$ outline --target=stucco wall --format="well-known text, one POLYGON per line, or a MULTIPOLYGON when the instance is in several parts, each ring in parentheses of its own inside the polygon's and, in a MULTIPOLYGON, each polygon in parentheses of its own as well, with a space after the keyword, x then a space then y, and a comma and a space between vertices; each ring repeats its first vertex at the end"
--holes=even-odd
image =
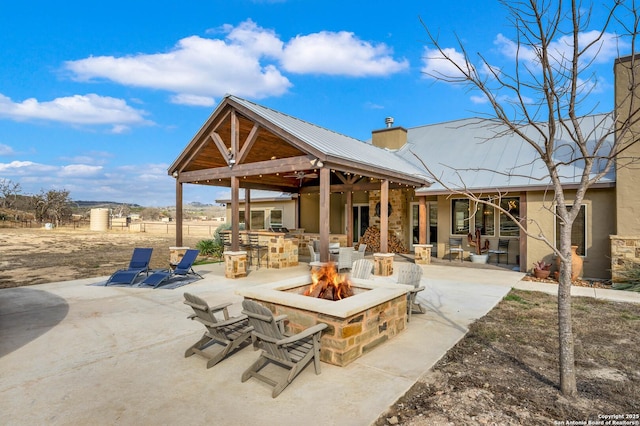
MULTIPOLYGON (((268 218, 269 210, 282 210, 282 216, 283 226, 287 228, 295 228, 296 226, 295 222, 296 206, 295 200, 275 201, 268 201, 262 202, 257 200, 255 201, 251 201, 251 211, 260 210, 266 210, 265 219, 265 226, 268 225, 268 218)), ((229 203, 226 208, 226 217, 227 223, 231 223, 231 204, 229 203)), ((240 211, 244 212, 244 202, 241 202, 239 206, 240 211)))
MULTIPOLYGON (((616 180, 617 193, 616 202, 618 213, 616 233, 621 236, 635 236, 640 235, 640 219, 638 215, 640 211, 640 198, 638 194, 640 186, 640 164, 636 163, 640 155, 640 144, 637 140, 640 129, 640 123, 636 122, 633 132, 627 132, 621 139, 623 145, 632 144, 617 161, 616 180), (636 164, 630 164, 629 158, 635 158, 636 164)), ((615 94, 617 111, 621 115, 620 119, 625 120, 628 113, 630 79, 632 62, 627 58, 615 62, 615 94)), ((636 58, 636 79, 640 77, 640 58, 636 58)), ((640 101, 640 93, 634 93, 636 109, 640 101)))
MULTIPOLYGON (((610 278, 611 243, 609 237, 615 230, 615 191, 611 189, 591 189, 587 194, 583 203, 586 207, 587 241, 586 254, 583 267, 583 276, 587 278, 610 278)), ((545 236, 551 241, 555 241, 554 229, 555 225, 555 218, 547 209, 551 204, 552 195, 541 192, 529 192, 527 196, 527 212, 528 218, 537 221, 545 236)), ((527 237, 527 246, 528 250, 527 257, 527 270, 531 269, 533 262, 544 259, 546 261, 554 264, 552 270, 555 270, 555 260, 552 251, 546 244, 531 237, 527 237)), ((575 192, 566 192, 567 202, 571 202, 575 192)), ((529 230, 534 230, 536 225, 529 224, 529 230)))

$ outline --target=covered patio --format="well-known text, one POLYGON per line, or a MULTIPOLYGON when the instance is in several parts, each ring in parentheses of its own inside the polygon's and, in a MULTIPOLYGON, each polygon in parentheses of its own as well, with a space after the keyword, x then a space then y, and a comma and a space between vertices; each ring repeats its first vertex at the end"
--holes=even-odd
MULTIPOLYGON (((380 191, 380 253, 388 253, 389 191, 395 189, 416 189, 430 185, 423 171, 393 152, 323 128, 229 94, 223 100, 167 171, 176 179, 176 246, 182 246, 182 226, 183 184, 193 184, 229 187, 231 191, 231 251, 236 252, 241 249, 239 234, 240 214, 239 190, 245 189, 244 199, 245 217, 250 217, 252 189, 279 191, 293 194, 299 204, 303 194, 319 194, 318 220, 320 261, 327 262, 330 258, 329 252, 331 208, 330 195, 337 192, 346 194, 346 224, 347 244, 351 246, 353 239, 352 213, 353 193, 360 191, 380 191)), ((426 209, 420 208, 421 245, 426 242, 426 209)), ((246 220, 245 227, 250 231, 251 222, 246 220)))

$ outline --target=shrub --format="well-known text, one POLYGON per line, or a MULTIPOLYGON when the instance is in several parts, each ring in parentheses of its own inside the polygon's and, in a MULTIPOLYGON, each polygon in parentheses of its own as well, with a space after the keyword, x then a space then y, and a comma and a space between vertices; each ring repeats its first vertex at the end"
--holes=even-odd
POLYGON ((223 251, 221 243, 217 243, 215 239, 210 239, 206 240, 201 240, 196 244, 196 248, 199 249, 201 254, 206 256, 221 257, 223 251))
POLYGON ((631 291, 640 292, 640 264, 630 262, 626 262, 624 269, 619 272, 620 283, 614 284, 612 288, 618 290, 626 290, 631 291))

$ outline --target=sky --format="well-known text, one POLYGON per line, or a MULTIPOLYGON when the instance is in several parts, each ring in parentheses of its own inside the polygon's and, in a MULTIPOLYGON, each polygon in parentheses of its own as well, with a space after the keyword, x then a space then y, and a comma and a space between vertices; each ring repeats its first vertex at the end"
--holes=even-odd
MULTIPOLYGON (((232 94, 364 141, 370 139, 371 131, 385 127, 385 117, 394 117, 396 125, 406 128, 476 116, 487 111, 486 100, 458 84, 446 84, 429 76, 444 70, 428 41, 425 25, 454 56, 461 52, 456 40, 461 41, 468 52, 478 52, 495 64, 514 62, 514 31, 504 8, 496 1, 410 1, 212 0, 79 2, 74 0, 58 2, 34 0, 26 2, 2 1, 0 8, 0 178, 19 183, 22 194, 34 194, 52 189, 70 191, 71 200, 111 201, 161 207, 175 204, 175 182, 166 171, 226 94, 232 94)), ((616 39, 613 26, 592 65, 598 76, 591 94, 595 113, 613 110, 613 59, 631 53, 625 41, 616 39)), ((229 195, 226 188, 184 185, 184 202, 212 203, 229 195)), ((595 12, 592 22, 600 21, 603 14, 595 12)), ((588 39, 591 28, 585 28, 583 35, 588 39)))

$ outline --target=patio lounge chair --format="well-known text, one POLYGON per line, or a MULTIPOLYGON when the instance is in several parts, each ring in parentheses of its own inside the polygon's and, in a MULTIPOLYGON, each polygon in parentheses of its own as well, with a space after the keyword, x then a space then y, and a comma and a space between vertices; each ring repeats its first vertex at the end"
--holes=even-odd
POLYGON ((407 294, 407 313, 408 315, 407 320, 409 323, 413 310, 417 310, 421 313, 425 313, 424 309, 417 300, 417 293, 424 290, 426 286, 419 286, 423 271, 421 265, 410 263, 408 264, 402 264, 397 267, 398 273, 398 278, 397 280, 398 284, 412 285, 415 288, 407 294))
POLYGON ((156 271, 147 277, 140 285, 150 285, 156 288, 167 281, 176 278, 176 277, 185 278, 192 275, 202 278, 202 276, 194 271, 192 267, 200 251, 196 249, 188 249, 180 261, 173 270, 169 269, 156 271))
POLYGON ((326 324, 317 324, 293 336, 289 337, 282 333, 278 323, 281 317, 275 318, 269 309, 251 300, 244 300, 242 304, 243 308, 242 313, 249 317, 249 323, 253 328, 252 335, 256 342, 262 349, 261 355, 243 374, 241 380, 245 383, 249 378, 254 377, 273 386, 272 397, 276 397, 286 388, 311 360, 313 360, 316 374, 320 374, 320 339, 322 331, 326 328, 326 324), (260 374, 260 370, 270 362, 290 370, 289 374, 278 381, 260 374))
POLYGON ((105 285, 114 284, 126 284, 131 285, 134 281, 141 273, 145 273, 148 275, 150 261, 153 248, 134 248, 133 253, 128 268, 119 270, 110 276, 105 285))
POLYGON ((370 260, 364 259, 360 259, 353 262, 352 269, 350 274, 351 278, 362 279, 369 279, 373 272, 374 264, 370 260))
POLYGON ((246 315, 230 318, 228 311, 228 307, 232 303, 226 303, 211 307, 202 298, 188 293, 184 293, 185 301, 183 302, 194 310, 194 313, 187 318, 200 322, 205 326, 206 330, 201 339, 186 350, 185 357, 188 357, 196 353, 208 359, 207 368, 210 368, 218 363, 235 350, 241 348, 244 343, 249 341, 252 329, 249 325, 248 320, 246 315), (211 355, 204 351, 214 344, 218 344, 223 346, 223 350, 211 355), (222 312, 223 319, 219 320, 215 314, 222 312))

